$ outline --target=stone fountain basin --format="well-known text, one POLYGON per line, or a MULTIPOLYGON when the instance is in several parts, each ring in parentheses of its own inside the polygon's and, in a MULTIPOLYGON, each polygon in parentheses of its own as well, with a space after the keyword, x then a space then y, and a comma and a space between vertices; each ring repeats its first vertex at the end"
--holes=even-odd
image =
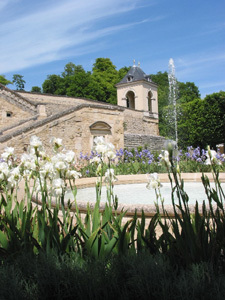
MULTIPOLYGON (((114 193, 118 195, 119 202, 118 211, 125 210, 126 212, 126 216, 133 216, 136 210, 138 216, 140 216, 143 209, 146 217, 151 217, 155 214, 156 210, 154 202, 156 201, 155 191, 146 189, 147 179, 146 174, 140 174, 138 175, 121 175, 117 176, 118 180, 115 184, 114 193)), ((189 207, 191 212, 194 212, 195 204, 197 199, 201 209, 202 200, 206 200, 206 205, 209 203, 204 192, 204 188, 201 182, 202 173, 182 173, 181 176, 184 181, 184 186, 188 196, 190 193, 189 207)), ((85 213, 88 202, 91 208, 93 208, 95 204, 95 191, 94 187, 96 183, 96 178, 81 178, 76 181, 76 185, 78 189, 77 200, 80 211, 85 213)), ((169 215, 173 216, 174 213, 171 201, 171 192, 168 174, 159 174, 160 181, 165 186, 161 188, 164 200, 165 208, 169 215)), ((104 210, 106 199, 106 189, 104 186, 102 192, 102 197, 99 209, 104 210)), ((220 181, 224 190, 225 190, 225 173, 220 173, 220 181)), ((213 181, 213 177, 211 173, 205 173, 208 177, 210 181, 213 181)), ((71 197, 67 195, 68 200, 71 197)), ((163 214, 161 207, 160 205, 160 210, 163 214)))

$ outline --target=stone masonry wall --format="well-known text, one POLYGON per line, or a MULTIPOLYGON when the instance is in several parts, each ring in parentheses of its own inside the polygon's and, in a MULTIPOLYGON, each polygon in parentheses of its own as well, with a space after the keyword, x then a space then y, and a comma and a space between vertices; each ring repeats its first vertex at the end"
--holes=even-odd
POLYGON ((10 138, 4 140, 4 137, 0 138, 1 146, 0 152, 7 146, 11 146, 15 148, 15 153, 22 154, 29 143, 31 135, 39 136, 47 149, 50 147, 49 142, 52 137, 62 138, 64 146, 68 149, 74 150, 79 157, 80 151, 91 153, 89 152, 93 145, 93 136, 90 131, 90 126, 97 121, 107 122, 111 127, 111 135, 107 136, 107 141, 111 142, 118 148, 124 147, 123 130, 123 111, 120 109, 99 107, 95 106, 90 107, 86 105, 67 111, 69 112, 62 115, 49 117, 41 121, 38 121, 21 133, 12 135, 10 138))
POLYGON ((0 129, 15 124, 13 123, 17 123, 21 120, 26 119, 32 117, 32 115, 30 112, 22 110, 22 109, 17 106, 10 103, 0 96, 0 129), (10 113, 12 113, 10 117, 9 115, 7 118, 7 112, 10 113))
POLYGON ((141 146, 148 149, 149 150, 160 150, 164 148, 165 143, 166 139, 164 137, 158 136, 149 135, 135 134, 125 134, 124 137, 124 147, 128 149, 136 148, 139 146, 141 146))
POLYGON ((44 104, 47 115, 48 116, 56 114, 61 112, 66 109, 74 107, 85 104, 96 105, 100 105, 104 106, 106 105, 111 106, 111 104, 90 99, 80 98, 76 98, 67 96, 63 96, 44 94, 39 94, 22 91, 17 91, 18 94, 24 97, 37 104, 44 104))
POLYGON ((154 135, 158 136, 159 134, 158 123, 158 119, 151 118, 145 116, 143 111, 138 111, 130 109, 125 109, 124 114, 124 129, 125 133, 134 134, 140 134, 154 135))
POLYGON ((67 108, 69 108, 84 104, 88 104, 107 105, 107 103, 97 101, 97 100, 86 99, 70 97, 68 96, 63 96, 44 94, 39 94, 26 92, 22 91, 18 91, 17 93, 30 100, 36 103, 40 104, 44 104, 46 105, 46 109, 47 115, 50 115, 61 112, 67 108))

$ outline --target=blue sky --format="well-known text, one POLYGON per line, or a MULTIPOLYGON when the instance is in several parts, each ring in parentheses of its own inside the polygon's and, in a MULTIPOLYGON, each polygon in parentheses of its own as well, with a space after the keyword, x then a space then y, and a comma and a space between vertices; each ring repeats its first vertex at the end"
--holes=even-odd
MULTIPOLYGON (((41 86, 49 74, 61 74, 66 63, 71 62, 82 65, 86 71, 91 71, 95 59, 99 57, 108 57, 118 69, 124 66, 129 66, 133 64, 133 59, 140 63, 144 72, 148 74, 155 74, 159 71, 168 71, 169 58, 173 58, 176 70, 176 78, 183 82, 191 81, 198 85, 202 98, 207 95, 221 90, 225 91, 225 0, 107 0, 0 0, 0 74, 5 75, 7 79, 12 80, 12 74, 22 74, 26 82, 25 90, 30 91, 32 86, 41 86)), ((9 88, 16 88, 10 84, 9 88)))

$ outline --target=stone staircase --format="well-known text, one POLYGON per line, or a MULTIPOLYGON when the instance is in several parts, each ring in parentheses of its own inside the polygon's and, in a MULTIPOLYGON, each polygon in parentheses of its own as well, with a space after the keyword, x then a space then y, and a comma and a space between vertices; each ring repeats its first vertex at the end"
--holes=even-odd
POLYGON ((34 115, 35 114, 37 114, 37 105, 31 101, 27 99, 19 94, 9 89, 0 83, 0 93, 1 97, 5 99, 9 102, 20 107, 22 109, 26 111, 28 111, 34 115))

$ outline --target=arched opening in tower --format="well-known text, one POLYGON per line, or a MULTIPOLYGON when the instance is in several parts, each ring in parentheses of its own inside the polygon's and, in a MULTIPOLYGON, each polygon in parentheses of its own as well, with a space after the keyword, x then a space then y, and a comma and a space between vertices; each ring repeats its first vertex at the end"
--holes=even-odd
POLYGON ((151 114, 153 112, 152 107, 152 102, 153 98, 152 100, 153 96, 153 95, 151 91, 149 91, 148 94, 148 110, 151 114))
POLYGON ((135 109, 135 95, 133 91, 128 91, 126 95, 127 107, 130 108, 135 109))

